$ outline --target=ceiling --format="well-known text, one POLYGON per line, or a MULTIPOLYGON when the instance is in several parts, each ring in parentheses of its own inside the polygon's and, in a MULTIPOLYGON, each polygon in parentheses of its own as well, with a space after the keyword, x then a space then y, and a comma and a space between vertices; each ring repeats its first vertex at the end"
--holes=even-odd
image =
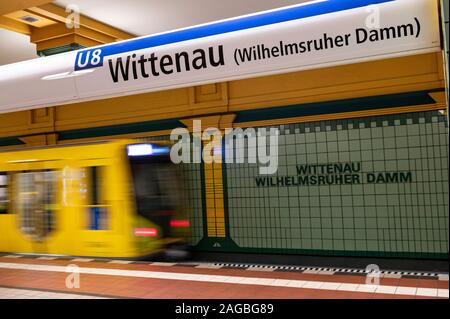
POLYGON ((194 25, 251 13, 303 2, 307 2, 304 0, 170 0, 166 1, 156 0, 133 0, 129 1, 111 0, 58 0, 53 3, 62 6, 73 4, 78 5, 81 13, 90 17, 111 25, 130 33, 140 36, 194 25))
POLYGON ((35 58, 38 57, 36 50, 36 44, 30 43, 29 36, 3 29, 0 29, 0 65, 2 65, 35 58))
MULTIPOLYGON (((232 17, 308 1, 306 0, 177 0, 130 0, 126 1, 120 0, 57 0, 52 3, 65 8, 69 5, 77 5, 81 14, 136 36, 141 36, 209 22, 232 17)), ((5 30, 0 29, 0 65, 21 61, 37 57, 35 44, 30 44, 29 36, 5 30)))

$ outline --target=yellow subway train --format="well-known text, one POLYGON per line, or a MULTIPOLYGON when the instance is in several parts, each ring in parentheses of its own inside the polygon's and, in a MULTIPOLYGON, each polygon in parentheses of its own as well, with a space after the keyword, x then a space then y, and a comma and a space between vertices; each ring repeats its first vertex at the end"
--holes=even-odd
POLYGON ((117 140, 0 152, 0 252, 104 257, 109 258, 142 258, 163 252, 170 252, 181 257, 188 253, 186 239, 189 234, 189 219, 180 204, 181 191, 180 186, 181 173, 170 160, 170 145, 164 142, 142 143, 130 140, 117 140))

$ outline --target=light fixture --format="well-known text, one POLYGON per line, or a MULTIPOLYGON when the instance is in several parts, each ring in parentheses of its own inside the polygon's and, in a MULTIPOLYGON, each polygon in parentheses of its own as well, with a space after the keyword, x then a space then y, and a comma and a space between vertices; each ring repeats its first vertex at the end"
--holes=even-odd
POLYGON ((190 224, 189 220, 171 220, 170 222, 170 226, 174 228, 178 228, 180 227, 184 228, 185 227, 189 227, 190 225, 190 224))
POLYGON ((127 152, 128 156, 146 156, 164 154, 168 154, 169 152, 169 147, 164 146, 160 147, 158 145, 146 144, 133 144, 127 146, 127 152))
POLYGON ((152 155, 153 153, 153 149, 151 144, 137 144, 133 145, 128 145, 127 150, 128 148, 128 156, 141 156, 152 155))
POLYGON ((24 17, 20 17, 19 19, 28 23, 34 23, 40 21, 40 19, 34 16, 22 16, 24 17))

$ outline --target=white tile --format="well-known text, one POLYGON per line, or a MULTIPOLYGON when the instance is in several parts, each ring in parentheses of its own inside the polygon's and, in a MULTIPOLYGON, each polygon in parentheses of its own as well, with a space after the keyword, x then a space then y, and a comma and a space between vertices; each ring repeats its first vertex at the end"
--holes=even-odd
POLYGON ((279 279, 275 279, 273 283, 270 285, 275 286, 287 286, 291 281, 292 280, 279 279))
POLYGON ((375 285, 360 284, 357 288, 356 291, 361 292, 375 292, 377 288, 377 286, 375 285))
MULTIPOLYGON (((200 280, 205 281, 210 281, 212 276, 208 276, 208 278, 203 278, 198 276, 194 274, 193 275, 189 274, 181 274, 179 275, 178 275, 177 279, 182 280, 187 280, 196 281, 200 280)), ((168 278, 170 278, 169 276, 168 278)))
POLYGON ((113 261, 109 261, 108 263, 115 264, 128 264, 132 263, 132 261, 122 260, 111 260, 113 261))
POLYGON ((226 279, 222 282, 227 283, 239 283, 245 278, 240 277, 228 276, 230 277, 226 277, 226 279))
POLYGON ((438 289, 438 297, 447 298, 449 298, 449 290, 447 289, 438 289))
POLYGON ((324 282, 320 287, 320 289, 329 290, 337 290, 337 289, 341 284, 342 283, 334 282, 324 282))
POLYGON ((449 281, 449 275, 447 274, 439 274, 438 277, 439 280, 448 281, 449 281))
POLYGON ((302 288, 317 289, 322 286, 323 282, 315 281, 310 281, 306 283, 305 283, 302 288))
POLYGON ((402 277, 402 275, 400 274, 382 274, 382 278, 391 278, 398 279, 402 277))
POLYGON ((209 264, 203 264, 205 265, 201 265, 195 266, 195 268, 208 269, 219 269, 223 267, 224 266, 209 264))
POLYGON ((271 285, 275 280, 276 279, 266 278, 258 278, 257 282, 255 283, 258 285, 271 285))
POLYGON ((285 286, 289 287, 302 288, 304 285, 308 283, 308 281, 294 280, 290 280, 292 281, 285 286))
POLYGON ((87 295, 82 295, 66 293, 51 292, 31 290, 23 289, 3 288, 0 292, 0 298, 13 299, 69 299, 81 297, 84 297, 88 299, 94 297, 87 295))
POLYGON ((201 264, 197 266, 194 267, 197 268, 214 269, 219 269, 223 267, 222 265, 206 264, 201 264))
POLYGON ((429 288, 417 288, 416 296, 425 296, 436 297, 438 292, 437 289, 429 288))
POLYGON ((417 289, 418 288, 412 287, 397 287, 395 294, 402 295, 416 295, 417 289))
POLYGON ((213 282, 222 282, 223 280, 223 276, 210 276, 210 279, 209 277, 208 281, 213 282))
POLYGON ((245 270, 254 271, 271 272, 272 272, 276 269, 275 268, 263 267, 250 267, 245 270))
POLYGON ((256 284, 258 283, 258 279, 260 278, 245 278, 239 283, 242 284, 256 284))
POLYGON ((342 283, 337 289, 337 290, 348 291, 356 291, 359 286, 359 284, 352 284, 346 283, 342 283))
POLYGON ((75 262, 90 262, 94 260, 95 259, 83 258, 77 258, 73 259, 70 261, 75 262))
POLYGON ((74 299, 74 295, 75 296, 77 295, 67 294, 59 294, 57 297, 57 298, 62 299, 74 299))
POLYGON ((171 266, 175 265, 175 263, 171 263, 159 262, 154 262, 149 265, 156 266, 171 266))
POLYGON ((397 289, 397 287, 395 286, 391 286, 382 285, 378 286, 375 292, 377 293, 384 294, 395 294, 397 289))
POLYGON ((7 255, 2 257, 6 258, 20 258, 23 256, 21 255, 7 255))
POLYGON ((31 295, 36 294, 36 291, 32 290, 23 290, 23 295, 31 295))
POLYGON ((320 271, 316 270, 306 269, 308 270, 304 270, 303 273, 306 274, 316 274, 320 271))

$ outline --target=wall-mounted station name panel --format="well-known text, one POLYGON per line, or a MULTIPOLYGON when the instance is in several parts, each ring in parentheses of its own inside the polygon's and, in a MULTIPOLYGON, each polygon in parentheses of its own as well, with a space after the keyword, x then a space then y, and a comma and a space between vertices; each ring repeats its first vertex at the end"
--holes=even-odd
POLYGON ((232 80, 312 69, 373 60, 440 51, 439 21, 437 1, 431 0, 319 0, 202 25, 133 39, 48 57, 41 58, 0 67, 0 113, 148 92, 232 80))

